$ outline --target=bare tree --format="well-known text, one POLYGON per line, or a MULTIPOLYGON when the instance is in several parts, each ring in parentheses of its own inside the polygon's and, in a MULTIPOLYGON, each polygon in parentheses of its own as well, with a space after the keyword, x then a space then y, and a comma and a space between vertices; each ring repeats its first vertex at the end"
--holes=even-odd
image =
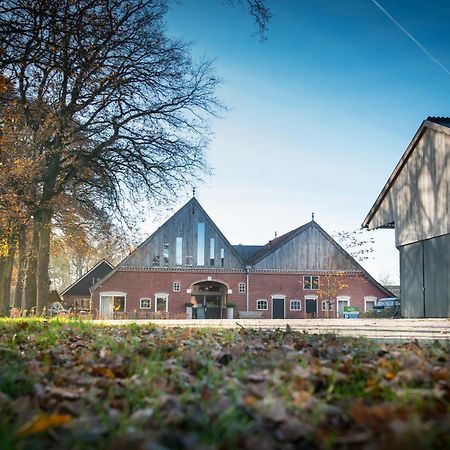
POLYGON ((47 304, 49 285, 48 269, 50 250, 51 225, 60 196, 81 186, 89 186, 97 195, 97 201, 124 212, 126 202, 137 204, 142 201, 164 202, 179 189, 207 170, 203 153, 209 137, 208 119, 220 106, 214 94, 218 82, 208 61, 194 63, 190 57, 188 45, 179 40, 171 40, 165 33, 164 16, 167 10, 166 0, 5 0, 0 3, 0 72, 9 78, 18 94, 18 108, 32 134, 32 145, 41 162, 33 175, 36 189, 36 205, 32 213, 36 231, 34 245, 38 245, 37 264, 37 312, 47 304))

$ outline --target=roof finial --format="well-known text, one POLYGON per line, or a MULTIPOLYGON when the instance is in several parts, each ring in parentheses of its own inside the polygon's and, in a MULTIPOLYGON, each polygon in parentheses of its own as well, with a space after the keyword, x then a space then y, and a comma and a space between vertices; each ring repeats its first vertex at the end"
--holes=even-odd
POLYGON ((275 238, 277 238, 277 231, 275 231, 274 236, 275 234, 275 238))
POLYGON ((312 221, 314 221, 314 212, 312 212, 312 221))
POLYGON ((192 189, 192 196, 195 197, 196 193, 196 189, 195 185, 192 189))

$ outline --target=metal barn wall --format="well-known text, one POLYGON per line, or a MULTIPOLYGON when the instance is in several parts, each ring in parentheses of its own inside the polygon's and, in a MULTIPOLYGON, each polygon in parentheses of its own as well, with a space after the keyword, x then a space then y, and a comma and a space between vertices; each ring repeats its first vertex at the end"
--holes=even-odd
POLYGON ((422 242, 399 247, 400 255, 400 272, 401 294, 401 309, 402 317, 413 318, 417 318, 424 317, 423 277, 423 259, 422 242))
POLYGON ((450 317, 450 234, 424 241, 423 247, 424 251, 425 297, 425 317, 450 317))
POLYGON ((402 317, 450 317, 450 234, 400 247, 400 265, 402 317))

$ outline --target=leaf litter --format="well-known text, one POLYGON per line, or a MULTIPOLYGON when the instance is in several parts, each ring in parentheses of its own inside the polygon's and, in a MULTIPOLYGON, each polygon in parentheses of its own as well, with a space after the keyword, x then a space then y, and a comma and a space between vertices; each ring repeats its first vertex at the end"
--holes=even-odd
POLYGON ((9 320, 0 323, 0 449, 97 449, 118 450, 124 448, 164 450, 169 449, 353 449, 450 448, 450 369, 449 344, 436 342, 424 346, 418 343, 390 344, 326 335, 309 335, 289 330, 259 331, 255 330, 167 329, 145 326, 106 327, 80 322, 9 320))

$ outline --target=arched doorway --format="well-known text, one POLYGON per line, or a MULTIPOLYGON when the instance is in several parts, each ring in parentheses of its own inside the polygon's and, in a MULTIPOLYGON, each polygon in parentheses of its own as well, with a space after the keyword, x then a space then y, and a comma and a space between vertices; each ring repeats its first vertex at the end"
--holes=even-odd
POLYGON ((201 319, 219 319, 225 316, 224 311, 228 289, 226 285, 220 282, 214 281, 202 281, 192 285, 191 290, 191 302, 194 305, 193 310, 194 317, 201 319))

